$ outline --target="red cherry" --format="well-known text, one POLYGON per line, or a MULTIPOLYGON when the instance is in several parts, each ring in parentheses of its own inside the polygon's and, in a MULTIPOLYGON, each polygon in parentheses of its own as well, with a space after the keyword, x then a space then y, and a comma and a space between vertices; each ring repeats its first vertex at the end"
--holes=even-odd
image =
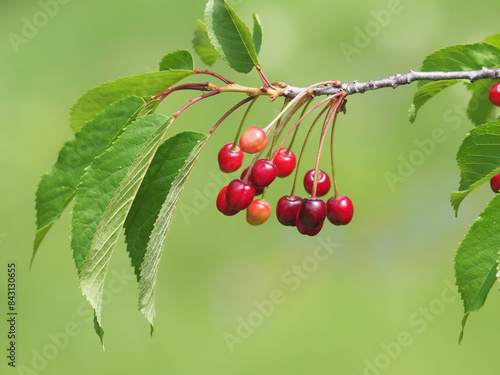
POLYGON ((344 225, 348 224, 351 220, 353 215, 353 206, 352 202, 349 197, 345 196, 336 196, 330 198, 327 202, 327 217, 330 222, 335 225, 344 225))
POLYGON ((227 216, 232 216, 238 213, 239 211, 229 207, 227 204, 226 199, 226 193, 228 186, 224 186, 219 193, 217 197, 216 204, 217 209, 222 213, 227 216))
POLYGON ((267 136, 265 132, 260 128, 255 126, 249 128, 241 135, 239 143, 242 151, 246 153, 253 154, 261 151, 267 146, 268 142, 267 136))
POLYGON ((249 182, 245 183, 240 179, 235 179, 229 183, 226 192, 226 201, 228 206, 236 210, 242 210, 248 207, 251 203, 254 197, 255 193, 253 185, 249 182))
POLYGON ((303 226, 314 229, 320 227, 323 223, 326 217, 326 213, 327 209, 324 201, 320 199, 308 197, 303 199, 300 206, 298 214, 298 218, 303 226))
POLYGON ((496 82, 491 88, 489 92, 489 99, 491 103, 497 106, 500 106, 500 82, 496 82))
POLYGON ((255 226, 263 224, 269 217, 271 213, 271 205, 266 200, 262 199, 256 199, 251 202, 247 209, 246 214, 246 219, 248 223, 255 226))
MULTIPOLYGON (((254 186, 255 192, 255 196, 261 195, 263 193, 264 189, 265 188, 258 187, 253 184, 251 173, 250 174, 248 178, 248 179, 254 186)), ((240 178, 243 179, 247 174, 250 167, 248 165, 243 171, 240 178)))
MULTIPOLYGON (((319 197, 323 196, 328 193, 331 185, 329 176, 324 171, 320 170, 318 172, 318 178, 317 185, 316 196, 319 197)), ((312 169, 305 173, 304 180, 304 186, 306 191, 310 194, 312 194, 315 174, 315 169, 312 169)))
POLYGON ((490 181, 490 185, 492 190, 496 193, 498 193, 500 189, 500 173, 491 178, 490 181))
POLYGON ((323 222, 318 228, 309 228, 303 225, 298 217, 297 216, 296 223, 297 229, 301 234, 310 236, 314 236, 318 234, 321 230, 323 226, 323 222))
POLYGON ((219 151, 218 158, 219 166, 221 171, 226 173, 230 173, 236 171, 241 167, 243 160, 244 155, 239 146, 232 143, 229 143, 222 147, 223 148, 219 151))
POLYGON ((277 170, 276 166, 270 161, 266 159, 259 159, 254 165, 251 172, 251 180, 254 185, 258 187, 266 187, 270 185, 274 180, 276 178, 277 170))
POLYGON ((296 219, 302 200, 299 196, 282 196, 278 202, 276 208, 276 213, 278 220, 282 225, 287 226, 296 226, 296 219))
POLYGON ((286 177, 290 175, 294 169, 296 165, 296 158, 293 152, 286 148, 280 148, 273 161, 277 168, 277 176, 281 178, 286 177))

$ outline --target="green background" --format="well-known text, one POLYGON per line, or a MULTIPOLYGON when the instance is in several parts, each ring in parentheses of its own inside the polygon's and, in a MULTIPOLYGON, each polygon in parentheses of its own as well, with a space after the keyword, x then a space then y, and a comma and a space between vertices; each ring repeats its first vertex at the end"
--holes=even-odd
MULTIPOLYGON (((70 207, 44 240, 32 269, 28 270, 35 227, 34 195, 39 178, 52 165, 62 144, 72 135, 67 122, 68 109, 83 91, 104 81, 157 69, 161 57, 171 50, 190 47, 196 18, 202 18, 204 1, 67 1, 63 4, 44 0, 0 2, 0 176, 0 285, 2 354, 7 350, 6 295, 7 262, 17 263, 17 370, 10 369, 3 354, 0 373, 53 374, 336 374, 340 375, 498 373, 499 300, 496 285, 483 310, 470 316, 462 345, 457 344, 463 308, 454 288, 453 256, 459 242, 493 193, 484 185, 466 199, 456 219, 448 201, 449 192, 457 188, 459 177, 455 161, 456 149, 472 125, 462 113, 468 96, 462 87, 451 88, 424 107, 412 126, 406 117, 415 87, 382 90, 350 97, 346 116, 339 116, 335 150, 339 191, 350 196, 356 208, 352 224, 341 228, 327 225, 316 238, 302 237, 295 230, 280 226, 274 218, 260 227, 249 227, 243 215, 227 218, 217 213, 214 202, 218 189, 230 179, 218 171, 216 155, 223 143, 231 142, 242 112, 235 114, 214 134, 184 192, 163 256, 158 280, 155 334, 151 339, 147 322, 137 310, 137 288, 122 240, 112 261, 105 297, 103 319, 106 351, 102 351, 89 319, 91 312, 80 291, 69 245, 70 207), (392 188, 386 178, 388 172, 405 174, 392 188), (227 337, 241 332, 240 341, 227 344, 227 337), (415 164, 411 169, 397 172, 408 159, 415 164), (12 44, 13 34, 25 38, 23 44, 12 44), (440 138, 431 140, 435 128, 442 129, 440 138), (325 257, 325 242, 333 252, 325 257), (418 144, 428 146, 424 155, 418 144)), ((473 3, 441 0, 422 2, 408 0, 351 2, 325 1, 237 1, 230 2, 243 19, 250 23, 252 11, 259 10, 265 31, 260 61, 269 79, 301 86, 324 80, 363 81, 418 69, 425 55, 449 45, 476 42, 498 31, 499 2, 480 0, 473 3), (340 47, 348 45, 358 49, 347 57, 340 47)), ((207 131, 240 96, 228 93, 193 107, 175 122, 174 132, 184 130, 207 131)), ((281 104, 260 100, 247 121, 263 127, 276 115, 281 104)), ((233 73, 219 60, 213 69, 244 85, 260 85, 255 71, 246 76, 233 73)), ((290 190, 291 178, 274 183, 267 196, 273 204, 290 190)), ((184 92, 161 106, 159 112, 170 114, 191 97, 184 92)), ((301 172, 313 167, 316 146, 312 142, 301 172)))

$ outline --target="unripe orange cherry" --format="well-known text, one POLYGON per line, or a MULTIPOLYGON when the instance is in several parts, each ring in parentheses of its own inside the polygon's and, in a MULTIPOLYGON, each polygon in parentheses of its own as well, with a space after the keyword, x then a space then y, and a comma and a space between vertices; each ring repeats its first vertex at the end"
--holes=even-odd
POLYGON ((249 128, 241 135, 239 144, 242 151, 249 154, 254 154, 259 152, 263 150, 267 146, 268 142, 267 136, 265 132, 260 128, 255 126, 249 128))
POLYGON ((248 223, 255 226, 263 224, 269 217, 271 213, 271 205, 266 200, 262 199, 257 199, 252 201, 252 202, 247 209, 246 218, 248 223))

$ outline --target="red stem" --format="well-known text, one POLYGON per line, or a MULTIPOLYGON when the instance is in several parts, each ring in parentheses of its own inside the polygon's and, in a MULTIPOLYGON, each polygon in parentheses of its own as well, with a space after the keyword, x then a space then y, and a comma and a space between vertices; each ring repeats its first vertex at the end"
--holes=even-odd
POLYGON ((337 118, 339 111, 335 111, 335 117, 334 115, 331 131, 331 138, 330 145, 331 159, 332 177, 334 189, 334 195, 336 199, 339 196, 337 186, 335 175, 334 160, 334 147, 333 149, 334 141, 334 131, 337 118))
POLYGON ((300 165, 306 145, 309 137, 315 125, 320 117, 321 117, 328 107, 324 107, 316 117, 313 122, 308 131, 305 138, 298 158, 295 173, 294 180, 290 196, 293 197, 298 176, 299 169, 300 165))
POLYGON ((163 100, 167 96, 173 92, 183 90, 193 90, 206 91, 209 84, 208 82, 206 83, 194 83, 184 84, 177 86, 169 88, 166 90, 156 95, 152 96, 150 100, 154 100, 160 98, 162 98, 159 100, 163 100))
MULTIPOLYGON (((316 109, 323 104, 328 101, 333 99, 333 98, 342 95, 340 94, 335 94, 334 96, 323 99, 322 101, 315 105, 310 109, 301 117, 299 119, 292 127, 285 136, 282 140, 279 145, 276 149, 279 150, 279 148, 281 148, 283 144, 297 126, 310 114, 316 109)), ((271 159, 272 159, 276 156, 277 152, 275 152, 272 157, 271 159)))
POLYGON ((233 84, 235 83, 231 81, 222 76, 217 73, 213 72, 214 71, 204 70, 194 69, 194 71, 193 72, 197 74, 207 74, 219 79, 220 80, 227 84, 233 84))
POLYGON ((177 117, 185 110, 193 104, 199 101, 212 96, 220 93, 220 89, 217 89, 205 94, 189 100, 185 105, 181 107, 178 111, 174 112, 173 117, 177 117))
MULTIPOLYGON (((232 113, 238 108, 248 102, 256 98, 249 96, 235 105, 220 118, 214 126, 210 129, 209 133, 213 133, 222 122, 232 113)), ((218 88, 217 90, 214 91, 218 91, 218 88)))
POLYGON ((340 97, 334 104, 332 98, 332 102, 327 106, 330 106, 330 109, 325 120, 322 132, 318 149, 316 162, 315 169, 315 173, 313 186, 313 190, 310 198, 316 198, 317 183, 319 172, 319 165, 321 157, 321 152, 325 137, 330 123, 339 106, 343 100, 346 94, 341 93, 340 97))

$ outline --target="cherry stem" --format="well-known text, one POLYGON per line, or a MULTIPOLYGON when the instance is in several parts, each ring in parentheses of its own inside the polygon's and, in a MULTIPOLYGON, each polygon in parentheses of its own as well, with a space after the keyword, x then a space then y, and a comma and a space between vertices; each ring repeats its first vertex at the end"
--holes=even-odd
POLYGON ((261 67, 256 65, 256 69, 260 77, 265 89, 270 88, 276 90, 276 88, 271 84, 262 71, 261 67))
MULTIPOLYGON (((271 160, 270 158, 275 145, 276 139, 276 137, 273 137, 272 140, 271 146, 267 156, 268 156, 269 160, 271 160)), ((285 98, 282 108, 283 109, 291 99, 285 98)), ((278 135, 281 135, 281 131, 280 134, 278 135)), ((278 120, 281 121, 281 120, 282 119, 278 120)))
POLYGON ((315 199, 317 192, 317 184, 319 176, 319 167, 321 155, 322 148, 329 124, 332 118, 334 112, 333 101, 332 101, 324 108, 328 108, 328 111, 324 121, 317 153, 317 158, 316 158, 314 178, 312 191, 311 198, 315 199))
MULTIPOLYGON (((298 102, 290 111, 284 119, 279 123, 274 131, 268 138, 273 140, 272 145, 270 149, 269 156, 269 160, 273 160, 277 153, 277 149, 273 155, 273 150, 275 145, 275 141, 277 137, 277 135, 280 136, 282 132, 283 131, 290 120, 294 115, 304 104, 307 99, 303 99, 298 102)), ((284 142, 280 142, 280 148, 283 143, 284 142)))
MULTIPOLYGON (((299 100, 305 96, 312 96, 313 92, 312 91, 313 88, 328 85, 332 85, 338 83, 338 81, 323 81, 325 82, 320 82, 312 85, 304 89, 294 97, 282 111, 276 116, 274 120, 263 129, 267 134, 272 127, 280 120, 284 113, 285 113, 296 104, 299 100)), ((333 97, 325 98, 325 102, 326 101, 333 97)), ((335 96, 341 95, 341 93, 337 93, 335 96)))
POLYGON ((313 122, 308 131, 305 138, 298 158, 296 167, 294 179, 290 196, 293 197, 297 181, 300 164, 303 156, 308 139, 314 127, 317 122, 321 117, 328 107, 324 107, 316 117, 313 122))
POLYGON ((173 117, 177 117, 185 110, 189 107, 197 102, 212 96, 220 93, 220 91, 219 90, 215 90, 210 92, 189 100, 185 105, 181 107, 178 111, 174 112, 173 117))
POLYGON ((335 113, 332 124, 331 131, 330 150, 331 162, 332 176, 334 191, 334 195, 336 199, 339 196, 337 186, 335 175, 334 160, 334 131, 337 118, 339 112, 338 109, 335 113))
POLYGON ((219 79, 220 80, 227 84, 233 84, 235 83, 227 79, 219 74, 212 71, 206 70, 193 69, 195 70, 193 72, 197 74, 207 74, 219 79))
MULTIPOLYGON (((283 145, 283 144, 290 135, 306 117, 310 114, 316 109, 322 105, 326 102, 327 102, 333 99, 332 98, 340 96, 342 94, 337 94, 332 97, 328 97, 322 100, 322 101, 315 105, 310 109, 301 117, 299 119, 292 127, 282 140, 277 148, 278 151, 283 145)), ((273 155, 273 159, 275 156, 277 155, 273 155)), ((277 154, 277 151, 274 153, 277 154)))
POLYGON ((232 113, 238 108, 250 101, 256 99, 253 97, 249 96, 235 105, 222 116, 217 122, 210 130, 209 132, 210 134, 214 132, 221 123, 232 113))
POLYGON ((258 97, 251 97, 251 99, 254 99, 247 108, 243 116, 236 134, 233 144, 234 152, 235 150, 235 146, 237 143, 239 139, 240 134, 249 112, 255 103, 258 97))
POLYGON ((345 96, 343 92, 339 98, 331 98, 331 102, 325 107, 330 109, 329 110, 324 122, 317 154, 315 169, 314 181, 313 186, 313 190, 310 198, 316 198, 317 187, 317 183, 319 174, 319 167, 321 156, 322 147, 324 142, 325 137, 330 123, 334 115, 337 111, 339 107, 345 96))
MULTIPOLYGON (((287 153, 288 157, 290 155, 290 151, 296 138, 298 131, 299 126, 295 127, 295 132, 294 130, 293 135, 289 145, 287 148, 287 153)), ((310 98, 303 109, 302 113, 301 113, 300 117, 303 117, 307 109, 312 101, 312 98, 310 98)))

